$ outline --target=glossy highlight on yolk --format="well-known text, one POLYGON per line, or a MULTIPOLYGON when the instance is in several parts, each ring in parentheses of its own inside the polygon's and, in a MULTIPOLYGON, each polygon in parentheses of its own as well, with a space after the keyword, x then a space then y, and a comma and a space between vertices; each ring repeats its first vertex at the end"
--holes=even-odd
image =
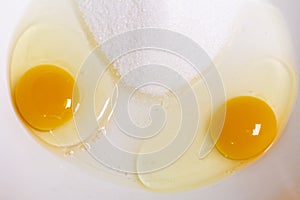
POLYGON ((277 123, 275 115, 272 109, 263 101, 257 98, 248 96, 240 96, 227 101, 226 106, 226 112, 224 124, 221 134, 216 144, 216 148, 226 157, 236 160, 242 160, 251 158, 257 156, 262 153, 271 145, 275 138, 277 133, 277 123))
POLYGON ((74 83, 73 77, 66 71, 54 65, 40 65, 30 69, 21 77, 16 86, 15 91, 15 99, 17 108, 20 114, 29 125, 35 129, 42 131, 47 131, 55 129, 70 120, 73 114, 72 109, 73 104, 72 100, 74 83))

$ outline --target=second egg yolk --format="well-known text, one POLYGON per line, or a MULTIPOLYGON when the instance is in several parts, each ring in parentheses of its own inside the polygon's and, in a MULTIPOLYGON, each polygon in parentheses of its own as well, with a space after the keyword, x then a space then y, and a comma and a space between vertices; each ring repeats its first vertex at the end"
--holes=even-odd
POLYGON ((242 160, 251 158, 257 156, 262 153, 271 145, 275 138, 277 133, 277 124, 275 115, 272 109, 263 101, 257 98, 248 96, 240 96, 242 97, 237 97, 230 100, 226 103, 226 112, 224 124, 223 129, 218 139, 216 144, 216 148, 226 157, 236 160, 242 160))
POLYGON ((16 86, 15 93, 15 99, 18 111, 25 121, 32 127, 38 130, 47 131, 55 129, 70 120, 73 114, 72 109, 73 104, 72 100, 74 83, 73 77, 66 71, 56 66, 50 65, 40 65, 29 70, 21 77, 16 86))

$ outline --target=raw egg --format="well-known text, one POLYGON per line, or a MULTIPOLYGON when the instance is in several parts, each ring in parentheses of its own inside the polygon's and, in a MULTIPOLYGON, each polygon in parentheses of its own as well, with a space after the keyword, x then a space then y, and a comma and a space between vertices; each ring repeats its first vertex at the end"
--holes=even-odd
POLYGON ((243 96, 241 97, 237 97, 230 100, 226 103, 226 113, 225 120, 222 131, 218 140, 216 144, 217 149, 226 157, 232 159, 239 160, 248 159, 258 155, 264 152, 274 140, 276 136, 277 132, 277 126, 276 117, 272 109, 263 101, 257 98, 249 96, 243 96))
POLYGON ((70 74, 61 68, 51 65, 42 65, 32 68, 23 75, 16 86, 15 95, 17 108, 24 119, 30 126, 38 130, 45 131, 52 130, 62 125, 71 119, 73 110, 72 111, 73 104, 72 100, 73 96, 74 80, 70 74))
MULTIPOLYGON (((226 100, 214 99, 218 104, 213 107, 210 92, 206 86, 206 81, 200 78, 192 87, 196 96, 200 112, 198 132, 190 147, 174 162, 153 171, 138 174, 140 181, 145 188, 154 191, 169 192, 189 190, 212 183, 237 171, 252 163, 263 155, 273 143, 276 147, 276 142, 285 126, 295 101, 297 88, 297 80, 294 68, 289 33, 283 17, 277 9, 266 3, 259 1, 249 1, 237 22, 232 40, 215 59, 214 63, 222 79, 226 100), (212 144, 211 151, 203 157, 200 153, 204 144, 212 144), (219 115, 220 109, 225 107, 226 113, 219 115)), ((144 142, 140 151, 144 153, 153 151, 153 147, 162 148, 171 138, 158 137, 158 138, 144 142)), ((155 165, 144 160, 142 156, 138 156, 136 168, 142 172, 150 165, 155 165)), ((181 115, 175 111, 176 105, 165 108, 167 113, 171 112, 172 116, 181 115)), ((210 83, 215 82, 209 71, 203 73, 203 77, 211 78, 210 83)), ((165 155, 158 155, 156 163, 166 159, 165 155)), ((178 129, 171 129, 169 135, 176 135, 178 129)), ((173 124, 181 124, 180 119, 173 124)))
MULTIPOLYGON (((33 1, 30 5, 16 32, 16 37, 12 47, 9 72, 12 100, 15 104, 16 110, 30 133, 44 144, 60 154, 68 154, 79 146, 89 138, 95 137, 96 132, 89 132, 79 135, 77 132, 76 122, 74 118, 75 114, 79 112, 84 112, 84 108, 80 104, 82 99, 86 99, 85 90, 92 87, 86 82, 78 82, 77 78, 83 62, 95 47, 94 43, 85 32, 84 28, 78 18, 78 14, 73 5, 73 1, 69 0, 63 2, 59 1, 51 1, 42 0, 38 1, 33 1)), ((102 81, 106 83, 106 88, 101 87, 95 88, 95 115, 102 113, 103 117, 98 119, 99 125, 103 126, 107 123, 109 114, 111 110, 110 106, 104 106, 108 103, 111 80, 106 76, 102 81)), ((98 60, 94 60, 94 65, 99 66, 98 60)), ((99 52, 99 60, 104 60, 101 56, 99 52)))

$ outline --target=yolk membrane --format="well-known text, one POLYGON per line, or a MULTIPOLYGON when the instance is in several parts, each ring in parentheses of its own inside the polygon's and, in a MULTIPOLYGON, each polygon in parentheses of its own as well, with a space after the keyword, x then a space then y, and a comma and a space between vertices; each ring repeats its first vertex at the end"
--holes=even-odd
POLYGON ((240 96, 227 101, 226 106, 226 113, 223 128, 216 144, 216 148, 226 157, 236 160, 242 160, 251 158, 258 155, 262 153, 271 145, 275 138, 277 133, 277 123, 275 115, 272 109, 263 101, 257 98, 248 96, 240 96))
POLYGON ((54 65, 40 65, 30 69, 21 77, 16 86, 15 91, 15 99, 17 108, 20 114, 29 125, 35 129, 43 131, 47 131, 52 130, 62 125, 72 118, 73 113, 72 108, 73 104, 72 100, 74 84, 74 79, 68 72, 54 65))

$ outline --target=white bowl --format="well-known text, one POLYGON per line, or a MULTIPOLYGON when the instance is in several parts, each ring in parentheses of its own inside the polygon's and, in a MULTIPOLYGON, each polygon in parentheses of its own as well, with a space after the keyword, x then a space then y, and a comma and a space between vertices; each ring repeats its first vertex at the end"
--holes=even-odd
MULTIPOLYGON (((38 143, 30 135, 19 121, 16 115, 10 98, 8 74, 8 64, 10 45, 15 28, 30 0, 13 0, 0 3, 0 24, 1 30, 0 41, 0 120, 2 129, 0 135, 0 199, 6 200, 25 199, 72 199, 76 200, 87 199, 93 200, 100 199, 173 199, 196 199, 241 199, 245 200, 260 199, 268 200, 293 199, 300 199, 300 160, 299 156, 300 148, 300 140, 299 136, 300 124, 298 120, 300 116, 300 103, 298 99, 288 124, 277 144, 262 158, 245 169, 237 172, 231 176, 208 186, 187 192, 179 193, 162 194, 125 187, 100 180, 74 166, 51 153, 38 143)), ((272 2, 281 9, 288 22, 292 35, 295 48, 297 71, 300 69, 300 34, 299 15, 300 0, 272 0, 272 2)))

